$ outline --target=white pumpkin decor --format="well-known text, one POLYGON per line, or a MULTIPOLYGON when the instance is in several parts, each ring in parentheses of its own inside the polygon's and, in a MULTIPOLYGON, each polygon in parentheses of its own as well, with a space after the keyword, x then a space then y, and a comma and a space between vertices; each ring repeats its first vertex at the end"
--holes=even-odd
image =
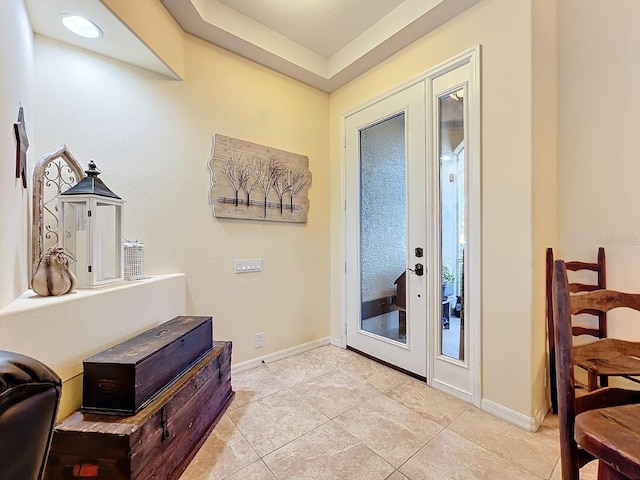
POLYGON ((41 296, 58 296, 66 294, 70 292, 75 288, 77 281, 75 276, 69 267, 69 258, 74 259, 65 253, 63 248, 59 247, 50 247, 47 252, 43 255, 39 261, 32 279, 32 288, 34 292, 41 296))

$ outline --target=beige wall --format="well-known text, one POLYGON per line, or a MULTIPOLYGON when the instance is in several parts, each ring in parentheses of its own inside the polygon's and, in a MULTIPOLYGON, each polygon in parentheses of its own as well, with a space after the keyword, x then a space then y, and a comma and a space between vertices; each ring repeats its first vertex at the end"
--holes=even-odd
MULTIPOLYGON (((15 178, 16 145, 13 125, 17 120, 20 103, 24 108, 27 133, 31 145, 35 142, 34 125, 33 88, 33 36, 25 8, 22 1, 10 0, 0 0, 0 134, 2 138, 0 142, 0 164, 2 172, 0 177, 0 250, 2 257, 0 264, 0 309, 7 304, 29 287, 28 259, 30 191, 23 189, 21 180, 15 178)), ((32 166, 33 147, 27 151, 28 162, 32 166)))
MULTIPOLYGON (((339 338, 341 330, 343 287, 343 269, 341 258, 344 241, 341 198, 342 182, 340 119, 344 113, 477 44, 482 45, 482 223, 482 283, 483 397, 529 417, 534 415, 538 407, 533 404, 532 385, 536 374, 532 372, 532 359, 535 355, 535 369, 542 361, 543 352, 537 346, 534 354, 533 343, 544 345, 544 338, 532 330, 532 322, 545 320, 533 318, 532 258, 533 254, 532 129, 532 9, 530 1, 484 0, 330 96, 331 142, 331 183, 332 317, 331 335, 339 338)), ((541 383, 534 387, 541 390, 541 383)))
POLYGON ((532 192, 533 196, 532 213, 533 217, 532 272, 533 292, 531 334, 532 341, 531 362, 533 412, 539 417, 547 411, 549 399, 547 394, 549 373, 548 369, 545 312, 546 264, 545 260, 546 248, 557 243, 557 101, 558 97, 557 72, 558 59, 557 52, 557 0, 535 0, 533 4, 532 96, 533 106, 532 125, 532 192))
MULTIPOLYGON (((640 291, 640 217, 636 212, 640 200, 638 150, 637 146, 640 129, 640 91, 636 86, 640 77, 640 61, 638 56, 640 3, 635 0, 616 0, 612 2, 593 0, 563 0, 558 3, 559 32, 558 165, 558 258, 595 260, 598 246, 606 247, 607 263, 607 283, 609 287, 629 291, 640 291)), ((609 335, 640 340, 640 329, 637 316, 626 320, 614 311, 609 316, 609 335)))
POLYGON ((329 227, 328 95, 189 36, 185 40, 186 80, 176 81, 36 35, 35 62, 38 143, 34 149, 39 157, 64 142, 82 165, 93 159, 103 172, 101 179, 125 200, 125 236, 145 242, 146 274, 181 272, 187 275, 187 314, 213 315, 216 338, 234 341, 234 363, 323 338, 329 335, 328 243, 329 227), (307 225, 219 219, 213 218, 208 199, 210 177, 207 164, 214 132, 224 134, 309 156, 313 180, 310 196, 309 220, 307 225), (263 273, 234 275, 234 258, 263 258, 263 273), (264 349, 253 349, 253 334, 264 333, 264 349))

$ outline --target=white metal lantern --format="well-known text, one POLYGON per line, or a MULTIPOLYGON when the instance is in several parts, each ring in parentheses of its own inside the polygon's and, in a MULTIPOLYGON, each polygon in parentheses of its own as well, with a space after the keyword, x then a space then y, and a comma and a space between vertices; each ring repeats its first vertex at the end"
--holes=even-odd
POLYGON ((87 176, 74 186, 58 196, 60 240, 65 251, 77 260, 70 265, 76 276, 78 288, 92 288, 123 281, 123 211, 124 201, 107 187, 97 176, 100 172, 92 160, 86 171, 87 176))

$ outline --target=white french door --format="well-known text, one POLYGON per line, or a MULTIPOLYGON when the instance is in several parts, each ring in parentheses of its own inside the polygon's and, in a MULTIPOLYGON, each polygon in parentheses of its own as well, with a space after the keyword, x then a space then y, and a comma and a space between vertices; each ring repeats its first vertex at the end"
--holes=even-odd
POLYGON ((345 317, 347 346, 425 379, 431 385, 479 405, 481 398, 480 361, 480 210, 478 64, 479 49, 475 48, 344 117, 345 151, 345 317))
POLYGON ((425 84, 419 82, 345 118, 346 132, 347 184, 353 187, 348 189, 346 198, 347 258, 346 272, 348 289, 347 302, 348 315, 347 342, 348 346, 422 377, 426 377, 426 293, 425 275, 406 270, 406 265, 424 262, 415 258, 415 248, 425 248, 424 184, 425 174, 425 84), (398 283, 406 289, 406 298, 399 301, 384 301, 397 295, 398 283), (378 308, 381 302, 386 303, 385 308, 378 308), (410 205, 422 205, 415 210, 410 205), (367 314, 371 307, 377 311, 367 314))

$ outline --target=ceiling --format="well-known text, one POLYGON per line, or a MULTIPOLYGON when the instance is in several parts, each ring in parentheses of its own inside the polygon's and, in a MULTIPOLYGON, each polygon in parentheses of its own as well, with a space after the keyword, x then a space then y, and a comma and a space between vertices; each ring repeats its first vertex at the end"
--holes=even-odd
POLYGON ((326 92, 332 92, 356 77, 454 17, 480 0, 160 0, 184 31, 315 87, 326 92))
POLYGON ((36 33, 128 63, 153 71, 172 78, 178 78, 146 45, 98 0, 25 0, 31 26, 36 33), (81 37, 72 33, 65 28, 60 20, 60 15, 70 13, 80 15, 97 23, 103 32, 104 37, 99 39, 90 39, 81 37))
MULTIPOLYGON (((328 93, 332 92, 462 12, 481 0, 159 0, 185 32, 193 35, 328 93)), ((99 0, 26 0, 29 16, 35 32, 175 78, 177 77, 146 45, 99 0), (84 15, 99 24, 104 33, 102 41, 83 39, 65 30, 57 18, 62 13, 74 13, 84 15)))

